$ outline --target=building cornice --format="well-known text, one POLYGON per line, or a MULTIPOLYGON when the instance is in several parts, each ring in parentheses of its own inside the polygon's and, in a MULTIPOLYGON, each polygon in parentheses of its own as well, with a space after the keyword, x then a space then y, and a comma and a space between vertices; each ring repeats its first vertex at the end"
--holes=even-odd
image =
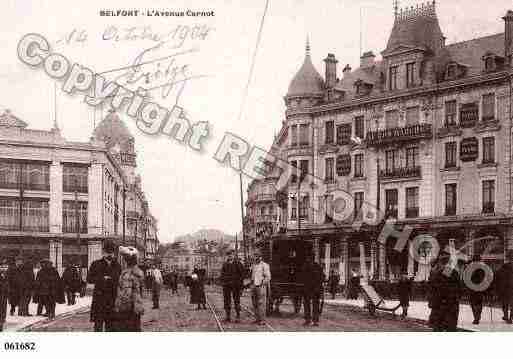
POLYGON ((404 100, 411 98, 434 95, 444 92, 459 90, 470 87, 476 87, 498 82, 507 81, 513 74, 509 71, 496 72, 496 73, 481 75, 463 79, 452 81, 416 88, 401 91, 389 92, 363 98, 354 99, 344 102, 333 103, 292 110, 286 110, 286 116, 287 120, 301 116, 316 116, 335 112, 345 112, 357 108, 371 106, 404 100))
POLYGON ((105 154, 122 179, 126 184, 127 180, 126 175, 124 171, 109 151, 105 147, 101 146, 97 146, 87 143, 74 142, 54 143, 44 143, 24 141, 2 140, 0 138, 0 145, 14 146, 36 148, 42 148, 49 149, 83 151, 91 153, 101 153, 105 154))

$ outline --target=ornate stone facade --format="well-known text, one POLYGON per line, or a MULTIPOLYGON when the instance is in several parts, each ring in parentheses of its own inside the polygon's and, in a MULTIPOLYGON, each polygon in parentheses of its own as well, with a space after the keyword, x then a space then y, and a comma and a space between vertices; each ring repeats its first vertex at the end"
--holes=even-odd
POLYGON ((340 269, 344 281, 352 268, 360 268, 360 248, 364 248, 368 275, 375 280, 392 280, 401 272, 407 272, 418 280, 426 280, 428 270, 407 256, 408 247, 399 254, 392 251, 396 238, 390 234, 385 245, 377 243, 377 225, 361 226, 358 231, 350 222, 361 221, 361 208, 377 208, 394 220, 396 234, 410 228, 410 240, 419 235, 435 236, 443 250, 453 244, 464 253, 482 255, 483 260, 495 268, 503 262, 505 249, 513 247, 511 162, 512 142, 511 138, 512 66, 513 11, 504 16, 505 33, 447 45, 439 24, 434 1, 415 8, 396 12, 394 26, 380 61, 370 51, 364 54, 359 68, 352 70, 348 64, 342 72, 342 78, 337 77, 337 59, 330 53, 326 59, 326 82, 311 65, 309 44, 305 62, 291 84, 285 99, 286 109, 282 143, 282 157, 298 168, 304 167, 312 176, 325 180, 323 185, 289 183, 288 189, 286 235, 319 243, 317 250, 326 269, 340 269), (353 199, 354 216, 343 222, 331 221, 334 209, 329 194, 338 189, 348 192, 353 199), (298 197, 306 203, 299 231, 295 203, 298 197), (323 84, 323 97, 319 93, 319 84, 323 84))
POLYGON ((0 117, 0 257, 9 258, 20 255, 33 261, 49 258, 60 271, 67 262, 73 262, 87 268, 92 261, 102 256, 102 241, 108 238, 127 245, 136 245, 146 258, 154 257, 158 248, 157 221, 151 214, 140 184, 140 178, 135 175, 136 164, 133 138, 117 115, 112 112, 99 124, 89 142, 72 142, 65 139, 56 125, 49 131, 27 129, 27 124, 6 110, 0 117))

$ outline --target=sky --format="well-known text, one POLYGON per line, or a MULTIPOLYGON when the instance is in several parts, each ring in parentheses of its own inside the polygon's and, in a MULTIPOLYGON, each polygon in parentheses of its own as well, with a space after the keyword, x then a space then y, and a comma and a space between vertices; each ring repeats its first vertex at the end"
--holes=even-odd
MULTIPOLYGON (((378 54, 384 49, 394 21, 392 0, 322 0, 270 0, 247 97, 243 96, 266 0, 233 1, 229 0, 174 1, 158 0, 135 1, 131 0, 62 2, 45 0, 31 1, 4 0, 0 20, 0 41, 2 48, 0 59, 0 110, 9 109, 35 129, 50 129, 56 116, 63 136, 72 141, 88 141, 102 114, 83 102, 83 94, 68 95, 59 90, 54 102, 54 81, 41 68, 33 69, 22 63, 16 55, 17 42, 27 33, 40 33, 50 42, 52 50, 99 73, 128 66, 143 52, 146 59, 152 60, 182 51, 195 50, 175 58, 175 65, 187 66, 187 74, 198 77, 187 82, 179 98, 174 90, 166 97, 158 90, 151 91, 152 101, 171 109, 176 100, 192 122, 209 121, 211 132, 203 152, 197 152, 171 138, 161 135, 145 135, 136 126, 134 120, 119 112, 135 139, 138 168, 151 210, 159 222, 159 237, 162 242, 170 241, 176 236, 207 228, 216 228, 232 234, 241 231, 241 221, 238 173, 214 161, 213 156, 226 131, 233 132, 257 147, 269 148, 284 119, 284 96, 291 80, 303 62, 306 38, 310 39, 312 59, 318 71, 324 73, 323 58, 333 52, 339 61, 338 70, 339 78, 346 63, 355 68, 359 65, 360 49, 378 54), (214 10, 214 17, 100 17, 100 11, 117 9, 160 10, 185 11, 189 9, 203 11, 214 10), (145 26, 150 34, 178 34, 160 48, 145 52, 156 44, 152 39, 134 38, 126 41, 126 34, 140 34, 145 26), (183 41, 179 39, 179 34, 188 34, 183 41), (115 33, 121 37, 118 42, 114 37, 115 33)), ((502 32, 504 27, 502 17, 513 4, 505 0, 438 0, 437 11, 442 30, 447 38, 447 44, 502 32)), ((399 7, 417 5, 420 1, 402 0, 399 7)), ((109 80, 120 72, 110 72, 105 75, 109 80)), ((244 177, 243 184, 245 189, 250 180, 244 177)))

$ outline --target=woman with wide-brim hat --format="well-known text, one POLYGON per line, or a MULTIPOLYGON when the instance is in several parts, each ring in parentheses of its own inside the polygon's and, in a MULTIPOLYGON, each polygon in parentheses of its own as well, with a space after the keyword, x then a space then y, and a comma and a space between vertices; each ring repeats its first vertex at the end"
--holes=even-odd
POLYGON ((120 247, 119 251, 126 265, 119 278, 117 295, 114 306, 115 316, 115 331, 130 332, 136 332, 141 331, 141 317, 144 312, 142 297, 142 293, 144 284, 144 273, 138 266, 138 251, 133 247, 120 247))

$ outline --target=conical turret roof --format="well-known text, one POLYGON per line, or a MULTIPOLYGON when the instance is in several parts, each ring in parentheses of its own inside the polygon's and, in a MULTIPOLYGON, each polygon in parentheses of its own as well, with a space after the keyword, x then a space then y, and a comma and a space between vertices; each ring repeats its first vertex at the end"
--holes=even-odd
POLYGON ((322 95, 324 88, 324 80, 314 66, 311 60, 309 44, 307 40, 305 59, 303 64, 290 83, 287 94, 288 97, 295 96, 304 96, 306 97, 310 95, 322 95))

